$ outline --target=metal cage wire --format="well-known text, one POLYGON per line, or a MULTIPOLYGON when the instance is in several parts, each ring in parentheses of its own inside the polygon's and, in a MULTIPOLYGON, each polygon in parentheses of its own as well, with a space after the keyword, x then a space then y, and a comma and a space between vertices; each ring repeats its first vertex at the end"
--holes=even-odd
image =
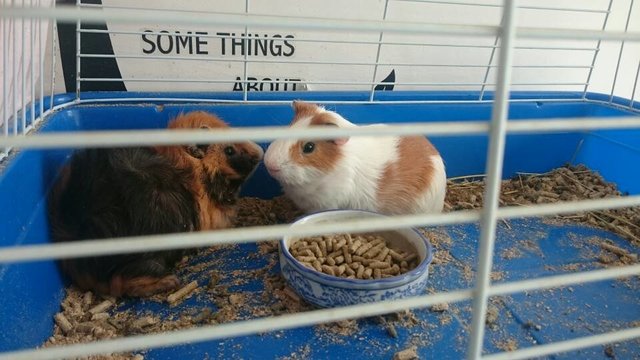
MULTIPOLYGON (((530 101, 539 99, 508 99, 513 86, 577 86, 583 94, 582 101, 597 101, 586 98, 602 42, 619 40, 620 46, 608 101, 612 105, 626 42, 640 42, 640 32, 628 32, 634 1, 630 0, 624 31, 606 31, 613 0, 609 0, 604 9, 519 6, 517 0, 505 0, 503 4, 475 3, 467 1, 385 0, 382 19, 358 21, 251 14, 250 0, 245 0, 245 12, 236 14, 173 12, 83 4, 78 0, 76 6, 42 7, 41 0, 3 1, 2 20, 2 41, 7 50, 2 52, 3 75, 2 132, 0 147, 6 157, 11 148, 59 148, 96 146, 101 147, 183 143, 197 141, 269 140, 283 138, 329 138, 337 136, 429 134, 433 135, 489 133, 487 184, 482 211, 460 211, 430 216, 412 215, 396 216, 381 220, 349 220, 326 225, 304 225, 294 229, 284 225, 221 230, 210 232, 128 238, 126 242, 114 239, 0 248, 0 263, 6 263, 107 254, 259 241, 287 235, 303 236, 337 232, 391 229, 405 227, 481 222, 481 236, 477 280, 474 288, 433 294, 381 303, 363 304, 158 334, 136 336, 76 345, 1 353, 0 359, 48 359, 125 351, 209 340, 386 313, 440 303, 473 299, 473 319, 467 358, 518 359, 544 355, 639 337, 639 327, 502 353, 482 355, 485 313, 488 297, 640 274, 640 265, 636 265, 490 285, 490 278, 497 221, 501 219, 540 216, 600 209, 640 206, 640 196, 570 202, 522 207, 497 207, 506 133, 533 133, 571 130, 640 128, 640 116, 611 119, 595 118, 508 122, 507 106, 510 101, 530 101), (233 129, 223 135, 190 130, 177 134, 162 130, 115 132, 91 132, 26 135, 53 110, 82 103, 109 103, 116 99, 83 99, 82 83, 94 81, 174 82, 187 84, 229 82, 223 79, 108 79, 83 77, 80 70, 82 59, 112 56, 81 53, 81 35, 87 33, 113 33, 135 36, 143 32, 84 29, 81 22, 106 21, 128 23, 145 21, 189 25, 213 23, 240 26, 247 32, 250 27, 303 29, 329 31, 342 30, 376 34, 378 41, 358 40, 348 42, 376 46, 375 61, 343 62, 290 60, 286 63, 370 67, 372 80, 355 83, 330 80, 310 80, 309 85, 358 85, 368 89, 368 99, 350 103, 376 102, 376 78, 382 66, 476 68, 481 70, 481 81, 469 83, 397 82, 392 84, 441 88, 464 86, 478 90, 478 99, 459 101, 490 102, 493 106, 491 122, 404 124, 374 129, 307 129, 295 130, 273 127, 233 129), (387 19, 388 7, 395 2, 410 2, 503 9, 500 25, 465 25, 391 21, 387 19), (413 46, 465 48, 481 47, 491 52, 486 64, 401 63, 381 61, 381 47, 395 44, 413 46), (49 19, 76 23, 76 99, 68 103, 54 104, 56 41, 56 22, 49 19), (585 30, 518 27, 516 14, 523 11, 541 11, 594 14, 602 16, 601 30, 585 30), (588 53, 591 64, 559 65, 513 64, 515 52, 520 50, 569 51, 588 53), (513 71, 526 68, 539 69, 559 68, 586 71, 584 81, 525 83, 511 82, 513 71), (422 43, 418 41, 387 40, 388 35, 456 35, 470 37, 493 36, 492 45, 422 43), (598 40, 595 46, 541 46, 515 45, 515 39, 541 39, 598 40), (51 32, 51 70, 46 75, 43 31, 47 26, 51 32), (15 49, 19 44, 31 57, 30 65, 25 55, 19 64, 15 49), (45 76, 52 86, 45 100, 45 76), (485 96, 495 86, 495 97, 485 96), (495 81, 490 80, 490 71, 496 71, 495 81), (34 75, 36 68, 40 71, 39 79, 34 75), (35 49, 39 49, 39 56, 33 56, 35 49)), ((164 101, 264 103, 252 99, 245 85, 241 99, 153 98, 164 101)), ((242 59, 207 58, 213 62, 236 62, 242 64, 242 82, 247 85, 249 65, 256 63, 278 61, 249 59, 246 53, 242 59)), ((640 68, 640 58, 627 108, 633 111, 640 68)), ((295 39, 301 42, 337 42, 316 37, 295 39)), ((184 61, 203 61, 199 58, 180 57, 184 61)), ((133 53, 113 57, 140 58, 133 53)), ((177 60, 169 56, 158 56, 156 60, 177 60)), ((131 98, 126 101, 142 101, 146 98, 131 98)), ((420 100, 411 103, 433 102, 438 100, 420 100)), ((562 99, 544 98, 548 102, 562 99)))

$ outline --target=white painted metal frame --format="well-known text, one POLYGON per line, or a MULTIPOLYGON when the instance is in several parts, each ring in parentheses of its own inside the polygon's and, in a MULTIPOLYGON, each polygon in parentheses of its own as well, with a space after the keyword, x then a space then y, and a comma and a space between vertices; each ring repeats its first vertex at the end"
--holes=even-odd
MULTIPOLYGON (((506 133, 533 133, 575 130, 640 128, 640 117, 614 118, 556 119, 508 122, 509 88, 515 85, 510 80, 513 52, 521 47, 514 46, 515 38, 582 39, 599 40, 596 48, 572 48, 579 51, 594 51, 594 56, 585 82, 585 95, 602 41, 640 41, 640 33, 606 31, 606 24, 611 8, 611 0, 606 11, 531 6, 520 9, 603 13, 606 17, 601 31, 519 28, 515 22, 516 0, 504 0, 502 26, 469 26, 379 21, 352 21, 249 15, 249 0, 246 0, 245 14, 229 14, 150 11, 112 8, 101 9, 68 7, 40 9, 40 0, 30 0, 31 8, 13 6, 0 11, 4 44, 18 44, 18 21, 25 27, 26 19, 37 19, 38 38, 32 33, 29 48, 44 47, 41 29, 43 19, 60 20, 76 23, 77 69, 75 102, 53 106, 53 80, 55 76, 56 22, 52 21, 51 109, 43 110, 44 83, 41 75, 39 116, 35 116, 35 58, 31 63, 31 123, 26 123, 25 81, 22 85, 22 101, 18 98, 15 78, 26 79, 26 59, 18 72, 15 51, 12 58, 13 74, 3 78, 3 134, 0 138, 0 149, 19 148, 48 148, 125 146, 247 140, 263 141, 275 139, 311 137, 320 139, 349 135, 469 134, 490 133, 490 144, 488 153, 487 184, 483 211, 463 211, 429 216, 419 215, 397 216, 381 220, 352 220, 320 225, 308 225, 292 228, 286 225, 266 226, 173 235, 157 235, 115 240, 113 239, 0 248, 0 263, 6 263, 191 247, 221 244, 251 242, 281 237, 285 235, 303 236, 335 232, 394 229, 402 227, 440 225, 480 221, 482 225, 476 288, 427 295, 392 301, 321 310, 150 335, 145 335, 53 348, 0 353, 0 359, 49 359, 168 346, 290 328, 427 306, 438 303, 473 299, 473 319, 467 358, 472 359, 522 359, 640 337, 640 327, 522 349, 512 352, 482 355, 485 313, 488 297, 610 279, 640 274, 640 265, 629 266, 491 285, 490 281, 496 225, 499 219, 550 215, 600 209, 640 206, 640 196, 579 201, 521 207, 497 207, 506 133), (382 33, 481 35, 496 36, 494 45, 484 47, 499 51, 498 75, 491 123, 481 122, 406 124, 394 125, 381 129, 306 129, 292 130, 278 127, 233 129, 223 135, 195 130, 178 134, 169 131, 83 132, 22 136, 51 111, 74 104, 141 101, 145 99, 81 99, 80 83, 97 79, 81 78, 81 58, 99 56, 81 53, 81 34, 101 31, 81 28, 81 21, 139 22, 149 20, 182 24, 207 24, 213 22, 230 25, 250 26, 311 29, 331 31, 342 30, 379 33, 378 50, 375 62, 361 65, 380 67, 379 48, 385 44, 382 33), (12 86, 14 95, 10 103, 8 93, 12 86), (13 136, 9 135, 10 119, 13 125, 13 136), (23 125, 18 133, 19 115, 23 125)), ((499 6, 494 4, 481 4, 464 1, 398 0, 403 1, 418 1, 448 5, 499 6)), ((639 64, 628 108, 633 107, 640 68, 639 64)), ((159 100, 219 102, 211 99, 167 99, 159 100)), ((371 95, 365 103, 373 101, 375 81, 361 83, 371 86, 371 95)), ((245 55, 243 81, 247 79, 248 60, 245 55)), ((44 71, 43 54, 37 63, 42 75, 44 71)), ((8 54, 3 53, 2 60, 4 67, 10 62, 8 54)), ((477 67, 492 68, 493 50, 489 64, 477 67)), ((544 99, 544 101, 566 101, 566 99, 544 99)), ((307 39, 299 41, 326 41, 321 39, 307 39)), ((249 101, 245 90, 242 102, 249 101)), ((29 20, 33 30, 36 26, 34 20, 29 20)), ((619 60, 625 50, 621 44, 619 60)), ((448 46, 439 44, 426 44, 430 46, 448 46)), ((491 102, 480 97, 479 102, 491 102)), ((341 85, 338 81, 325 83, 341 85)), ((486 86, 486 79, 478 85, 486 86)), ((410 46, 423 44, 406 43, 410 46)), ((418 66, 441 66, 436 64, 418 66)))
MULTIPOLYGON (((52 51, 50 59, 51 65, 49 81, 52 85, 49 94, 52 104, 54 95, 55 63, 56 50, 55 49, 57 29, 55 22, 51 20, 49 30, 42 25, 46 18, 38 18, 0 17, 0 26, 2 30, 2 43, 4 47, 2 53, 2 68, 6 71, 2 75, 2 97, 0 105, 0 139, 6 139, 12 136, 28 134, 53 109, 45 109, 45 61, 46 37, 48 30, 52 37, 52 51), (17 52, 20 45, 22 52, 17 52), (22 59, 18 58, 22 53, 22 59)), ((41 8, 41 0, 7 0, 2 3, 4 12, 5 2, 13 7, 26 11, 30 11, 41 8)), ((11 147, 0 146, 0 161, 9 155, 11 147)))
POLYGON ((498 83, 495 101, 492 110, 492 117, 489 138, 489 145, 487 157, 487 174, 481 221, 481 228, 476 283, 473 300, 471 331, 467 355, 467 359, 471 360, 479 358, 482 354, 487 306, 494 252, 494 244, 496 235, 498 203, 500 193, 506 134, 513 54, 513 49, 515 38, 517 0, 512 0, 504 2, 500 41, 498 83))
MULTIPOLYGON (((9 128, 8 119, 8 102, 9 80, 8 74, 4 74, 2 78, 2 92, 3 96, 2 103, 2 117, 0 120, 2 123, 2 136, 8 137, 9 128)), ((7 50, 2 52, 2 68, 6 70, 9 64, 8 57, 9 50, 8 47, 10 45, 9 40, 10 21, 14 21, 11 19, 3 19, 0 24, 2 27, 2 36, 3 46, 7 46, 7 50)), ((0 148, 0 160, 8 154, 9 148, 0 148)))
MULTIPOLYGON (((432 23, 373 20, 354 21, 347 19, 304 18, 288 16, 262 15, 248 15, 244 14, 177 11, 164 12, 132 9, 125 10, 108 8, 100 9, 77 8, 73 6, 59 6, 54 9, 11 7, 4 9, 0 16, 4 18, 35 18, 55 19, 68 22, 76 22, 78 18, 88 22, 102 22, 106 21, 129 24, 150 23, 169 23, 177 25, 205 25, 213 23, 220 25, 241 26, 249 24, 263 28, 296 29, 309 29, 333 32, 339 31, 368 32, 378 33, 382 31, 397 34, 418 34, 459 35, 473 37, 497 35, 500 27, 487 25, 431 24, 432 23)), ((640 32, 610 31, 575 29, 516 27, 517 38, 592 40, 613 40, 640 41, 640 32)))

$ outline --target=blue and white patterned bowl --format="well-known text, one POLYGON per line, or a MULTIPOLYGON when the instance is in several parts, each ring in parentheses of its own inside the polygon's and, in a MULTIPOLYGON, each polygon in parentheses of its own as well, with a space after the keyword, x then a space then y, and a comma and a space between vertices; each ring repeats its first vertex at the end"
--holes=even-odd
MULTIPOLYGON (((404 229, 394 231, 380 232, 396 247, 406 251, 409 243, 416 250, 420 260, 416 268, 406 273, 388 278, 368 280, 340 278, 328 275, 306 267, 296 260, 288 250, 291 243, 297 239, 294 237, 286 237, 281 240, 279 248, 279 256, 281 272, 288 284, 304 299, 308 302, 323 307, 331 307, 401 298, 423 294, 428 282, 429 266, 433 258, 433 248, 429 241, 415 229, 404 229)), ((368 217, 384 217, 384 215, 366 211, 354 210, 331 210, 316 213, 306 216, 294 222, 291 226, 313 223, 330 223, 338 219, 350 219, 368 217)))

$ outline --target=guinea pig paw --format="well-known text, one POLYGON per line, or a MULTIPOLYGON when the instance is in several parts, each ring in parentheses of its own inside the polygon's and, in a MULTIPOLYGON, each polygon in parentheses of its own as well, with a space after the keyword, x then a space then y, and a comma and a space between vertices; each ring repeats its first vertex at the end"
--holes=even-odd
POLYGON ((168 275, 158 281, 158 286, 159 292, 160 292, 177 289, 180 285, 180 282, 178 278, 174 275, 168 275))
POLYGON ((171 290, 173 290, 179 287, 180 282, 175 275, 169 275, 161 278, 146 276, 124 280, 125 294, 132 297, 144 297, 171 290))

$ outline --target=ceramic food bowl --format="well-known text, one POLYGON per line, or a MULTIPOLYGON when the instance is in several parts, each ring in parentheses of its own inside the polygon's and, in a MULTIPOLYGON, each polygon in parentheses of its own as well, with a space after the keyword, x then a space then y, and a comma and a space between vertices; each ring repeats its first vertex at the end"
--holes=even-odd
MULTIPOLYGON (((321 307, 331 307, 401 298, 423 294, 428 282, 429 266, 433 258, 433 248, 429 241, 415 229, 405 229, 401 230, 375 232, 384 236, 388 243, 393 247, 417 253, 419 260, 417 267, 403 274, 385 278, 368 280, 343 278, 329 275, 304 266, 289 251, 291 244, 296 241, 298 237, 285 237, 280 241, 279 252, 280 267, 283 276, 291 288, 301 296, 306 301, 321 307)), ((368 211, 352 210, 332 210, 315 213, 301 218, 292 224, 293 228, 302 224, 319 223, 330 223, 336 220, 386 216, 368 211)))

